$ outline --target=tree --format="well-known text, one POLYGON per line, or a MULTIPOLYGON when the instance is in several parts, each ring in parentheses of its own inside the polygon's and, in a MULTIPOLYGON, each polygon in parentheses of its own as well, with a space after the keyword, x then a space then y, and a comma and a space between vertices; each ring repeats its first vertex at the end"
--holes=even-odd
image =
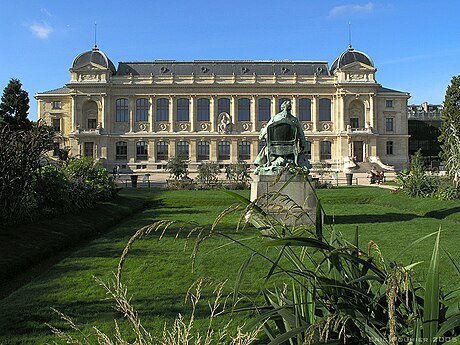
POLYGON ((29 130, 32 125, 31 121, 27 118, 29 109, 29 100, 28 93, 22 89, 22 83, 17 79, 11 79, 3 92, 0 105, 0 128, 8 125, 11 130, 29 130))
POLYGON ((177 157, 170 158, 167 163, 166 170, 170 173, 170 177, 172 177, 176 180, 184 179, 188 176, 187 161, 181 156, 175 156, 177 157))
POLYGON ((440 155, 442 160, 448 171, 450 176, 455 178, 460 168, 460 140, 459 142, 460 134, 460 75, 452 78, 451 82, 446 91, 442 114, 442 122, 441 133, 439 140, 441 143, 441 151, 440 155))

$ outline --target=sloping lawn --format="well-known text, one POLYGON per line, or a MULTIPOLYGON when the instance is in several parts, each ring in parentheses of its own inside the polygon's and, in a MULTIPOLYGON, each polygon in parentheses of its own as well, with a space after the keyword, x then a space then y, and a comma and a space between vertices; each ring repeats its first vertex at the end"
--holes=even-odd
MULTIPOLYGON (((172 219, 196 222, 200 224, 211 224, 218 214, 233 202, 232 198, 220 191, 183 191, 165 192, 151 190, 149 196, 155 206, 147 209, 85 246, 57 264, 40 277, 0 302, 0 344, 41 344, 55 340, 44 322, 63 327, 59 317, 49 309, 53 307, 69 315, 89 333, 94 325, 110 334, 114 332, 113 319, 120 321, 122 330, 127 331, 129 327, 112 307, 114 303, 106 298, 105 292, 91 277, 96 276, 108 282, 112 277, 120 255, 129 237, 140 227, 160 219, 172 219)), ((402 251, 410 242, 437 230, 441 225, 443 230, 441 246, 459 259, 458 246, 458 226, 460 219, 460 202, 413 199, 378 188, 354 187, 345 187, 334 189, 317 191, 332 224, 350 240, 357 225, 360 231, 360 243, 364 251, 370 239, 377 242, 385 257, 389 259, 401 253, 400 261, 405 264, 412 261, 429 260, 435 238, 426 239, 407 252, 402 251)), ((178 313, 187 314, 191 308, 183 303, 187 289, 198 277, 206 277, 218 281, 227 280, 227 292, 232 288, 239 268, 250 254, 247 250, 238 245, 222 246, 229 241, 218 236, 204 242, 197 259, 196 271, 192 273, 190 255, 194 239, 187 240, 186 229, 176 238, 177 228, 168 230, 162 240, 158 240, 158 233, 144 238, 134 244, 126 263, 124 281, 133 296, 132 300, 145 326, 155 334, 160 334, 166 321, 170 326, 178 313)), ((271 267, 256 257, 241 290, 250 297, 255 298, 264 276, 271 267)), ((234 230, 237 217, 233 216, 223 222, 220 227, 221 231, 249 245, 261 248, 261 240, 252 237, 258 235, 252 227, 236 234, 234 230)), ((443 252, 441 256, 443 285, 451 288, 459 284, 443 252)), ((207 321, 207 308, 204 300, 197 312, 197 325, 203 327, 207 321)), ((219 318, 218 324, 223 325, 232 317, 238 325, 248 320, 248 315, 236 314, 219 318)), ((423 280, 424 270, 419 268, 417 278, 423 280)), ((205 300, 210 298, 210 290, 203 293, 205 300)), ((249 192, 244 190, 243 195, 249 196, 249 192)))

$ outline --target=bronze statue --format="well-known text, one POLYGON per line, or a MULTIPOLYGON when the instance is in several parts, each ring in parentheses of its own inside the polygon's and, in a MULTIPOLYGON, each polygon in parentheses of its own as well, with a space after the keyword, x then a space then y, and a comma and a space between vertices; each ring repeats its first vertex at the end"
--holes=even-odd
POLYGON ((259 140, 265 140, 266 145, 259 153, 254 163, 256 165, 255 174, 268 175, 276 174, 282 169, 288 166, 300 167, 304 169, 308 172, 311 167, 310 163, 306 155, 307 144, 302 126, 296 117, 291 114, 291 101, 285 101, 281 106, 281 112, 273 116, 267 124, 261 131, 259 135, 259 140))

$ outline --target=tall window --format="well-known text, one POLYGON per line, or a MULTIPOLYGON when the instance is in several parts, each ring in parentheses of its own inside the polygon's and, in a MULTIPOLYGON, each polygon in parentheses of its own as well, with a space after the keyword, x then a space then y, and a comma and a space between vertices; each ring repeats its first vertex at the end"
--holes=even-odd
POLYGON ((145 98, 141 98, 136 100, 136 121, 139 122, 144 121, 148 121, 149 103, 148 99, 145 98))
POLYGON ((177 144, 176 156, 181 158, 184 159, 189 159, 189 143, 186 141, 179 141, 177 144))
POLYGON ((359 128, 359 118, 355 117, 351 117, 353 118, 350 118, 350 125, 352 129, 356 129, 359 128))
POLYGON ((157 100, 156 105, 156 121, 169 121, 169 99, 165 98, 161 98, 157 100))
POLYGON ((311 100, 308 98, 301 98, 299 101, 299 120, 302 121, 311 121, 311 100))
POLYGON ((122 141, 120 142, 116 142, 116 160, 127 160, 127 142, 122 141))
POLYGON ((201 141, 197 143, 197 159, 198 161, 209 160, 210 154, 210 146, 209 142, 205 141, 201 141))
POLYGON ((156 145, 156 160, 159 161, 164 160, 168 160, 168 142, 163 141, 159 141, 156 145))
POLYGON ((197 120, 200 121, 209 121, 210 119, 210 103, 208 98, 201 98, 197 100, 197 120))
POLYGON ((260 98, 258 101, 258 120, 261 121, 269 121, 271 116, 271 100, 267 98, 260 98))
POLYGON ((332 155, 332 149, 331 151, 332 145, 333 144, 329 141, 321 141, 320 144, 320 160, 322 160, 331 159, 332 155))
POLYGON ((331 100, 326 98, 323 98, 319 100, 319 120, 322 121, 331 121, 331 100))
POLYGON ((136 143, 136 160, 147 160, 148 158, 148 145, 145 141, 141 141, 136 143))
POLYGON ((239 99, 238 100, 238 121, 249 121, 250 119, 250 99, 246 98, 241 98, 239 99))
POLYGON ((291 101, 291 99, 289 98, 280 98, 278 101, 278 107, 280 112, 281 110, 281 105, 286 101, 291 101))
POLYGON ((185 98, 181 98, 177 100, 177 121, 189 121, 189 99, 185 98))
POLYGON ((60 132, 61 130, 61 119, 59 118, 55 119, 53 119, 52 123, 54 131, 56 132, 60 132))
POLYGON ((228 98, 219 98, 218 101, 218 114, 223 113, 221 112, 225 112, 229 114, 230 114, 230 99, 228 98))
POLYGON ((389 155, 393 155, 393 141, 387 141, 386 144, 386 154, 389 155))
POLYGON ((392 108, 393 106, 393 100, 386 100, 385 102, 385 106, 388 108, 392 108))
POLYGON ((308 141, 306 143, 305 154, 306 152, 306 157, 307 159, 311 159, 311 143, 312 142, 308 141))
POLYGON ((87 120, 88 125, 88 129, 96 129, 97 125, 97 120, 95 118, 91 118, 87 120))
POLYGON ((385 122, 386 131, 393 131, 394 129, 394 119, 392 118, 387 118, 386 117, 385 122))
POLYGON ((222 141, 218 143, 218 160, 229 160, 230 158, 230 143, 227 141, 222 141))
POLYGON ((251 146, 250 142, 246 141, 242 141, 238 143, 238 160, 250 160, 251 156, 250 154, 251 146))
POLYGON ((121 98, 123 99, 117 99, 116 102, 116 122, 128 122, 129 120, 128 103, 128 99, 121 98))

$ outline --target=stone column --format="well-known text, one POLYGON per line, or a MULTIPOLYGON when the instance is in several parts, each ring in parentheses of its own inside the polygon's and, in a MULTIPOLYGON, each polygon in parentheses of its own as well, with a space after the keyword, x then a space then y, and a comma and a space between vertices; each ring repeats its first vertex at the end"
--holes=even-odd
POLYGON ((258 146, 259 141, 257 137, 251 140, 251 163, 255 160, 258 154, 258 146))
POLYGON ((373 129, 374 128, 376 124, 375 119, 375 108, 374 106, 375 96, 374 94, 370 94, 369 99, 369 119, 370 125, 373 129))
POLYGON ((210 98, 210 132, 215 132, 215 122, 216 116, 215 112, 216 112, 215 100, 215 96, 213 94, 210 98))
POLYGON ((196 104, 195 99, 196 101, 196 96, 194 95, 190 97, 189 108, 189 114, 190 128, 190 132, 195 132, 196 130, 197 113, 196 110, 196 104))
POLYGON ((320 160, 320 140, 318 139, 316 139, 312 141, 312 161, 315 162, 319 162, 320 160))
POLYGON ((317 95, 314 95, 312 99, 312 115, 311 113, 312 121, 312 130, 313 132, 317 132, 319 127, 319 99, 317 95))
POLYGON ((172 140, 169 140, 168 148, 169 152, 169 157, 172 158, 176 156, 176 140, 174 139, 170 139, 172 140))
POLYGON ((232 121, 233 128, 236 129, 237 123, 237 103, 236 105, 237 100, 236 96, 232 95, 230 98, 230 114, 232 121))
POLYGON ((128 162, 130 163, 134 163, 136 158, 136 143, 134 139, 128 139, 128 145, 127 149, 128 157, 128 162))
POLYGON ((153 95, 149 97, 149 123, 150 125, 149 132, 153 132, 155 127, 154 126, 154 108, 155 96, 153 95))
POLYGON ((72 121, 72 132, 75 132, 77 127, 77 122, 76 105, 76 96, 74 95, 70 96, 72 97, 71 105, 72 109, 71 117, 72 121))
POLYGON ((170 127, 169 132, 174 132, 175 130, 175 121, 176 123, 174 116, 175 115, 174 108, 175 104, 174 100, 174 96, 169 96, 169 117, 170 127))
POLYGON ((128 104, 129 122, 129 132, 133 132, 134 126, 134 118, 135 114, 134 109, 135 109, 134 98, 133 96, 129 96, 128 100, 128 104))
POLYGON ((256 113, 257 115, 256 108, 257 108, 256 103, 256 97, 253 95, 251 98, 250 118, 252 125, 251 133, 252 132, 256 132, 257 130, 257 118, 256 113))
POLYGON ((100 121, 102 125, 102 127, 105 131, 107 129, 106 120, 106 116, 105 101, 106 97, 107 96, 103 95, 101 97, 101 117, 100 121))
POLYGON ((231 143, 230 148, 230 160, 233 162, 237 162, 238 160, 238 141, 237 139, 233 139, 229 142, 231 143))
POLYGON ((217 161, 217 156, 218 142, 216 139, 212 139, 210 142, 210 161, 214 161, 213 162, 217 161))
POLYGON ((345 106, 345 102, 343 94, 338 97, 338 104, 339 112, 338 116, 339 122, 338 126, 340 126, 338 129, 341 131, 345 131, 346 126, 345 123, 345 110, 344 112, 345 106))
POLYGON ((277 105, 277 97, 273 95, 272 97, 271 112, 271 117, 272 117, 278 112, 277 105))
POLYGON ((155 160, 155 140, 152 139, 148 141, 148 161, 150 162, 154 162, 155 160))
POLYGON ((197 140, 195 139, 191 139, 189 145, 189 160, 192 162, 197 162, 197 140))
POLYGON ((293 95, 292 98, 292 113, 295 117, 299 118, 298 101, 298 97, 297 95, 293 95))

